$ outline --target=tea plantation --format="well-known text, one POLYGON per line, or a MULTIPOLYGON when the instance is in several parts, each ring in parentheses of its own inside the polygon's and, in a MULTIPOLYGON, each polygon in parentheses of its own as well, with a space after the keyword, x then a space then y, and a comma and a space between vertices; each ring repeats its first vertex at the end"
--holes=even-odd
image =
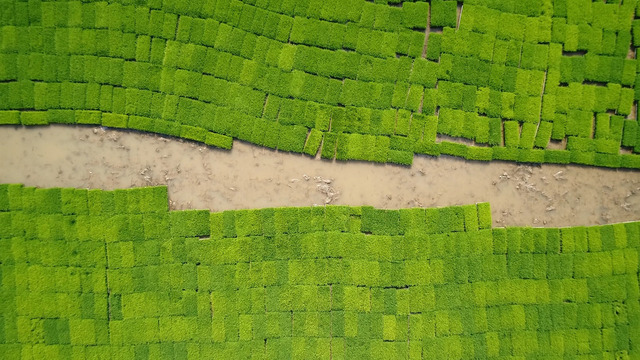
POLYGON ((640 168, 640 133, 636 108, 640 93, 636 87, 640 66, 634 54, 640 43, 640 8, 635 0, 482 0, 413 2, 398 0, 193 0, 45 1, 0 0, 0 125, 81 124, 130 129, 178 137, 228 149, 235 138, 269 148, 341 160, 360 160, 411 165, 414 154, 449 155, 475 160, 502 160, 538 163, 574 163, 607 167, 640 168), (464 6, 458 19, 458 2, 464 6))
POLYGON ((233 358, 446 359, 637 359, 640 353, 639 257, 640 223, 568 228, 492 228, 489 204, 430 209, 380 210, 369 207, 338 206, 230 211, 214 213, 200 210, 168 211, 166 187, 154 187, 112 191, 25 187, 16 184, 0 186, 0 352, 3 358, 91 359, 229 359, 233 358))

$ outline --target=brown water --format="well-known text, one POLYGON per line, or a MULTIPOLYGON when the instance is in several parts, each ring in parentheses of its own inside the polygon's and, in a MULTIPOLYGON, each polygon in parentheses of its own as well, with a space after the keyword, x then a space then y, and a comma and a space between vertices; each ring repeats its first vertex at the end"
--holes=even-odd
POLYGON ((416 156, 412 168, 359 162, 329 162, 297 154, 281 153, 236 141, 232 151, 220 150, 176 139, 168 139, 154 135, 89 127, 51 126, 38 128, 0 127, 0 183, 19 182, 28 186, 96 188, 111 189, 163 184, 168 185, 171 209, 197 208, 215 210, 332 204, 351 205, 369 205, 381 208, 429 207, 491 202, 494 225, 547 226, 589 225, 640 220, 640 171, 614 170, 589 167, 554 165, 532 166, 498 162, 471 162, 445 156, 438 158, 416 156))

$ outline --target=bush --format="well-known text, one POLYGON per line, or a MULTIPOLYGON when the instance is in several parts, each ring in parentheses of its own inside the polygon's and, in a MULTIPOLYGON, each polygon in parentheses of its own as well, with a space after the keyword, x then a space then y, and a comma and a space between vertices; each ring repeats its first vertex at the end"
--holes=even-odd
POLYGON ((101 123, 101 119, 102 113, 98 111, 87 111, 81 110, 76 112, 75 116, 76 120, 76 124, 85 124, 100 125, 101 123))
POLYGON ((536 136, 537 125, 530 123, 524 123, 522 126, 522 130, 518 147, 522 149, 532 149, 534 144, 535 134, 536 136))
POLYGON ((172 136, 180 136, 181 128, 180 124, 172 121, 168 121, 157 119, 154 122, 154 132, 157 133, 172 136))
POLYGON ((0 111, 0 125, 20 125, 21 121, 21 112, 17 111, 0 111))
POLYGON ((338 132, 338 137, 336 149, 336 159, 344 161, 349 159, 349 145, 351 137, 349 135, 351 134, 339 133, 338 132))
POLYGON ((364 108, 360 108, 348 107, 350 108, 336 107, 338 108, 333 108, 331 124, 332 131, 337 132, 357 133, 366 128, 368 128, 369 119, 368 118, 368 114, 364 108))
POLYGON ((518 122, 512 121, 504 121, 504 138, 505 146, 510 148, 514 148, 519 146, 520 140, 520 126, 518 122))
POLYGON ((190 140, 192 140, 204 143, 208 133, 205 129, 197 127, 186 125, 182 125, 181 128, 180 137, 190 140))
POLYGON ((391 50, 400 55, 408 55, 409 58, 420 58, 424 47, 425 36, 423 32, 406 30, 402 30, 393 34, 396 35, 388 38, 392 41, 388 41, 392 47, 394 42, 396 47, 391 50))
POLYGON ((514 119, 525 122, 531 124, 536 124, 540 121, 541 100, 540 96, 531 96, 517 95, 515 99, 514 114, 514 119))
POLYGON ((391 105, 395 108, 404 108, 408 94, 409 88, 409 84, 402 82, 397 82, 395 85, 392 99, 392 103, 391 105))
POLYGON ((166 186, 154 186, 150 187, 140 188, 140 211, 143 213, 160 213, 168 211, 168 195, 166 186))
POLYGON ((574 163, 586 165, 594 165, 595 157, 595 152, 585 152, 579 151, 573 150, 575 151, 570 151, 571 153, 571 162, 574 163))
POLYGON ((501 160, 514 161, 518 160, 519 156, 519 149, 512 147, 498 147, 494 146, 493 149, 493 159, 496 160, 501 160))
MULTIPOLYGON (((436 233, 443 234, 453 232, 461 232, 465 231, 464 218, 464 212, 462 207, 456 207, 448 207, 435 209, 437 213, 436 233)), ((429 212, 427 212, 427 216, 429 217, 429 212)))
POLYGON ((395 150, 388 150, 388 162, 401 165, 408 166, 412 164, 414 156, 414 152, 395 150))
POLYGON ((480 230, 487 229, 492 229, 492 220, 490 204, 488 203, 478 203, 477 205, 478 223, 478 227, 480 230))
POLYGON ((620 167, 636 169, 640 169, 640 155, 622 154, 624 155, 620 155, 620 167))
POLYGON ((595 151, 599 153, 618 154, 620 150, 620 142, 618 141, 601 138, 602 139, 595 139, 593 140, 595 151))
POLYGON ((465 112, 458 110, 453 110, 445 108, 442 108, 438 120, 438 133, 458 137, 462 136, 463 131, 465 124, 465 112))
POLYGON ((262 217, 258 210, 240 210, 235 212, 236 233, 238 237, 257 236, 262 235, 263 232, 262 227, 262 217))
POLYGON ((491 65, 488 63, 474 58, 454 57, 453 58, 451 77, 451 81, 480 86, 485 86, 489 83, 491 72, 491 65))
POLYGON ((465 232, 475 231, 479 231, 479 226, 478 219, 479 221, 478 213, 478 209, 477 205, 466 205, 462 207, 464 216, 465 232))
MULTIPOLYGON (((361 56, 357 71, 357 76, 358 80, 381 82, 396 82, 399 62, 396 58, 381 59, 370 56, 361 56)), ((331 72, 337 72, 336 70, 331 72)))
POLYGON ((128 126, 129 128, 147 132, 153 132, 154 123, 152 118, 151 120, 151 118, 132 115, 129 119, 128 126))
POLYGON ((361 232, 370 233, 376 235, 397 235, 401 234, 400 215, 399 211, 395 210, 380 210, 369 207, 362 207, 362 218, 361 232))
POLYGON ((210 213, 206 210, 184 210, 182 211, 174 211, 169 213, 169 217, 171 228, 171 232, 172 236, 185 237, 196 236, 208 236, 210 233, 210 213))
POLYGON ((636 145, 638 137, 638 125, 637 121, 633 120, 624 120, 624 128, 622 140, 622 146, 632 147, 636 145))
POLYGON ((474 122, 473 130, 473 137, 476 142, 481 144, 485 144, 489 143, 490 137, 491 128, 490 119, 482 116, 477 116, 474 122))
POLYGON ((303 151, 308 130, 304 127, 297 125, 292 126, 280 126, 280 134, 278 138, 278 150, 286 151, 295 152, 301 153, 303 151))
POLYGON ((527 69, 531 69, 543 71, 547 70, 548 49, 548 45, 544 44, 538 44, 524 43, 522 51, 522 60, 521 64, 522 68, 527 69))
POLYGON ((422 85, 428 88, 434 88, 436 84, 437 78, 438 64, 430 61, 419 58, 415 60, 413 70, 410 77, 410 82, 422 85))
POLYGON ((329 129, 331 113, 331 107, 324 105, 319 105, 318 111, 316 112, 315 123, 315 128, 321 131, 328 131, 329 129))
POLYGON ((409 110, 417 113, 422 103, 423 97, 424 88, 420 85, 413 84, 410 88, 407 98, 405 107, 409 110))
POLYGON ((395 56, 398 39, 397 35, 398 34, 365 29, 361 29, 358 33, 358 38, 356 47, 356 51, 360 53, 376 56, 384 58, 395 56))
POLYGON ((194 100, 186 98, 179 98, 177 113, 177 119, 181 124, 195 126, 199 126, 204 127, 203 119, 204 119, 203 115, 205 104, 199 101, 194 100))
POLYGON ((431 4, 432 7, 431 12, 431 27, 448 27, 455 28, 457 24, 457 3, 453 1, 434 0, 431 4))
POLYGON ((538 127, 534 143, 535 147, 542 148, 546 148, 550 140, 553 128, 553 124, 549 122, 543 121, 538 125, 538 127))
POLYGON ((35 111, 24 111, 20 113, 20 121, 23 125, 27 126, 40 125, 48 125, 48 119, 47 112, 35 111))
POLYGON ((467 148, 467 153, 465 157, 466 159, 470 160, 485 161, 489 161, 493 159, 493 148, 489 147, 483 147, 471 146, 467 148))
POLYGON ((426 56, 427 60, 438 61, 440 58, 442 43, 442 34, 438 33, 430 33, 427 46, 426 56))
POLYGON ((314 128, 310 132, 303 150, 304 153, 310 156, 314 157, 317 153, 320 147, 323 137, 323 132, 320 131, 314 128))
POLYGON ((543 97, 541 116, 541 120, 549 121, 553 121, 555 117, 556 113, 556 95, 550 94, 545 94, 543 97))
POLYGON ((128 117, 127 115, 107 113, 102 113, 102 126, 108 127, 119 128, 127 128, 128 117))
POLYGON ((424 30, 426 27, 429 15, 429 3, 423 2, 418 2, 414 3, 410 2, 404 2, 402 5, 403 25, 408 28, 424 30))
MULTIPOLYGON (((348 139, 346 157, 347 159, 362 160, 368 160, 371 156, 370 150, 375 146, 375 137, 371 135, 349 134, 348 139)), ((340 141, 339 144, 340 147, 340 141)))
POLYGON ((210 216, 209 228, 210 230, 210 238, 218 240, 224 238, 224 214, 222 211, 217 213, 211 213, 210 216))
MULTIPOLYGON (((488 137, 486 142, 490 145, 502 145, 502 141, 503 137, 502 132, 502 121, 497 118, 488 118, 488 137)), ((477 130, 478 131, 476 141, 482 143, 484 140, 483 133, 484 129, 482 127, 486 126, 484 123, 485 121, 483 117, 479 117, 479 126, 477 130)))
POLYGON ((621 91, 621 96, 619 104, 617 108, 617 113, 621 115, 629 115, 633 105, 634 97, 634 90, 627 88, 623 88, 621 91))
MULTIPOLYGON (((152 9, 130 5, 98 3, 45 4, 30 10, 26 3, 11 5, 1 44, 4 50, 0 89, 4 109, 27 109, 0 113, 0 124, 43 125, 53 123, 81 123, 151 131, 231 147, 231 136, 268 146, 313 154, 331 123, 333 131, 358 135, 343 137, 338 150, 341 157, 408 163, 412 151, 434 154, 456 152, 449 144, 435 145, 438 121, 441 133, 470 138, 481 144, 500 145, 503 141, 501 119, 523 121, 522 136, 517 130, 517 146, 512 140, 514 122, 505 126, 505 147, 546 149, 550 139, 571 138, 569 147, 585 153, 618 154, 620 145, 639 148, 636 122, 623 120, 631 111, 637 96, 634 89, 637 60, 625 58, 631 36, 630 6, 594 5, 599 11, 589 22, 589 12, 572 3, 568 13, 561 3, 553 9, 554 18, 526 18, 523 14, 537 14, 542 6, 534 2, 469 5, 461 29, 455 30, 456 1, 385 1, 349 6, 331 2, 319 8, 289 0, 285 2, 220 2, 215 9, 169 1, 166 6, 150 5, 152 9), (433 27, 445 26, 443 33, 431 33, 425 59, 420 57, 425 38, 422 28, 431 9, 433 27), (594 136, 592 115, 614 110, 619 114, 607 122, 598 114, 594 136), (588 50, 586 56, 563 56, 563 50, 588 50), (607 87, 580 83, 584 80, 607 82, 607 87), (410 138, 409 143, 387 138, 394 135, 410 138), (350 17, 335 12, 342 7, 350 8, 350 17), (434 114, 440 105, 441 119, 415 113, 434 114), (580 139, 598 139, 584 148, 580 139), (544 90, 544 106, 540 115, 540 92, 544 90), (544 70, 548 70, 546 88, 542 89, 544 70), (285 44, 290 39, 310 46, 285 44), (609 17, 624 21, 602 22, 609 17), (288 125, 299 126, 297 135, 288 125), (265 103, 265 93, 275 94, 265 103), (211 103, 207 108, 195 99, 211 103), (44 27, 27 27, 42 22, 44 27)), ((540 158, 540 152, 518 152, 481 148, 463 151, 468 159, 521 156, 540 158)), ((607 166, 618 161, 611 156, 577 154, 574 158, 607 166)), ((323 139, 329 146, 323 155, 334 157, 329 139, 323 139)))
POLYGON ((39 213, 44 214, 54 214, 62 212, 61 193, 61 188, 36 188, 34 193, 34 197, 35 203, 39 213))
POLYGON ((370 156, 370 160, 379 163, 386 163, 389 157, 390 140, 387 136, 375 136, 375 147, 371 150, 370 156))
POLYGON ((568 136, 572 135, 587 138, 591 136, 593 125, 593 113, 586 111, 570 110, 567 117, 566 134, 568 136))
POLYGON ((422 154, 429 155, 436 157, 440 155, 440 148, 439 144, 435 143, 434 141, 430 141, 425 139, 416 142, 413 147, 413 151, 418 154, 422 154))
POLYGON ((425 126, 427 122, 427 118, 425 115, 418 113, 412 113, 411 127, 409 137, 413 140, 419 140, 422 138, 425 126))
POLYGON ((67 188, 61 189, 61 212, 66 215, 79 214, 88 214, 87 201, 87 190, 67 188))
POLYGON ((543 163, 545 158, 545 154, 544 150, 534 149, 533 150, 527 149, 521 149, 517 160, 518 162, 537 163, 543 163))
POLYGON ((406 110, 400 109, 397 115, 396 120, 395 135, 408 136, 410 128, 411 118, 411 112, 406 110))
POLYGON ((321 156, 324 159, 334 159, 336 155, 337 135, 336 133, 325 133, 324 140, 322 145, 321 156))
POLYGON ((593 139, 591 139, 569 136, 567 143, 567 150, 573 151, 573 150, 577 151, 586 152, 591 152, 595 151, 595 143, 593 139))
POLYGON ((409 138, 402 136, 392 136, 390 139, 390 149, 396 150, 407 151, 411 151, 411 150, 413 146, 413 140, 409 138))
POLYGON ((467 156, 468 147, 462 144, 446 141, 442 141, 439 145, 439 150, 441 154, 449 155, 464 158, 467 156))
POLYGON ((355 81, 348 79, 346 79, 342 88, 342 92, 340 100, 340 103, 347 106, 363 106, 367 103, 368 99, 372 96, 371 89, 368 83, 361 81, 355 81))
POLYGON ((620 167, 621 162, 621 158, 618 154, 614 154, 596 153, 594 159, 594 165, 599 166, 612 168, 616 168, 620 167))
POLYGON ((445 107, 453 109, 460 109, 462 106, 462 96, 464 85, 462 84, 444 81, 439 82, 438 95, 438 106, 445 107))

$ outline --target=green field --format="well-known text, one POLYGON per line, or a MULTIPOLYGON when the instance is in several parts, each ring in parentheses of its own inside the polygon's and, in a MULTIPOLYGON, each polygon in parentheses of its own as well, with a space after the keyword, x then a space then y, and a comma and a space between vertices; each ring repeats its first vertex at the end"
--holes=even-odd
POLYGON ((410 165, 415 154, 451 155, 473 160, 502 160, 538 163, 574 163, 607 167, 640 168, 640 132, 635 109, 640 93, 636 87, 639 62, 628 54, 640 44, 640 8, 635 0, 592 1, 588 0, 465 0, 458 27, 456 1, 433 0, 429 2, 342 0, 223 0, 189 1, 171 0, 73 1, 1 0, 0 5, 0 125, 84 124, 135 130, 173 136, 229 149, 234 138, 270 148, 341 160, 359 160, 410 165))
POLYGON ((492 228, 489 204, 429 209, 380 210, 369 207, 338 206, 228 211, 213 213, 201 210, 169 211, 164 186, 110 191, 28 187, 0 184, 0 352, 3 358, 229 359, 236 358, 431 359, 435 358, 552 359, 637 359, 640 353, 640 310, 638 282, 640 231, 639 222, 591 227, 555 228, 492 228))
MULTIPOLYGON (((222 211, 194 210, 170 211, 166 186, 109 191, 0 184, 0 359, 537 359, 640 360, 640 221, 587 227, 545 228, 521 227, 493 228, 489 202, 442 208, 384 210, 366 206, 332 206, 222 211)), ((71 1, 0 0, 0 125, 33 127, 60 124, 126 129, 179 138, 229 150, 236 139, 268 148, 332 160, 355 160, 411 166, 415 155, 448 155, 476 161, 573 164, 640 169, 640 126, 637 109, 640 92, 640 64, 635 55, 640 43, 640 3, 636 0, 373 0, 167 0, 71 1)))

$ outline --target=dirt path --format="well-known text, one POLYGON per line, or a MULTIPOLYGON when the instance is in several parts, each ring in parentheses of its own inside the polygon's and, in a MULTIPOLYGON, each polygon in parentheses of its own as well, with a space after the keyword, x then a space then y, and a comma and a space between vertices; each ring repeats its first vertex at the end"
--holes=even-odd
POLYGON ((50 187, 54 186, 110 189, 162 184, 168 185, 172 209, 194 208, 219 210, 290 206, 308 206, 316 204, 369 205, 381 208, 427 207, 465 204, 488 201, 492 204, 494 225, 551 226, 591 225, 636 220, 640 220, 640 171, 613 170, 588 167, 551 165, 529 166, 497 162, 469 162, 449 157, 434 158, 417 156, 412 168, 356 162, 341 163, 314 160, 302 155, 277 152, 236 141, 232 151, 218 150, 175 139, 166 139, 159 136, 89 127, 52 126, 40 128, 15 128, 2 126, 0 132, 0 182, 19 182, 29 186, 50 187))

